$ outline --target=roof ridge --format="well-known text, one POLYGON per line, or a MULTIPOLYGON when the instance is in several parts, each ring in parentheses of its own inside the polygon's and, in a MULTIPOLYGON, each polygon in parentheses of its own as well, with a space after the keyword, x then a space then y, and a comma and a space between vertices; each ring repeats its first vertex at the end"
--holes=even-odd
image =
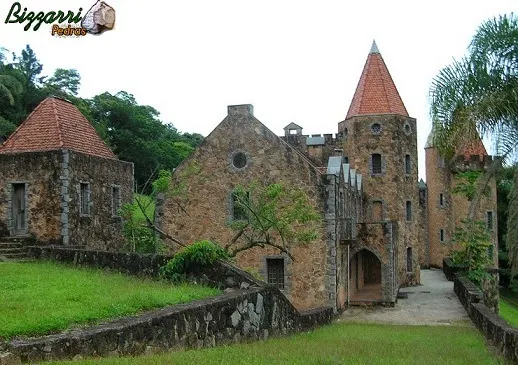
POLYGON ((60 147, 63 147, 64 143, 62 136, 61 130, 60 121, 59 115, 57 111, 55 98, 52 98, 52 104, 55 116, 58 139, 60 147))
POLYGON ((17 134, 24 123, 31 118, 31 117, 44 103, 50 97, 48 97, 43 100, 43 101, 39 103, 33 111, 19 124, 15 130, 3 143, 4 144, 0 144, 0 151, 2 146, 7 144, 8 140, 9 141, 17 134))

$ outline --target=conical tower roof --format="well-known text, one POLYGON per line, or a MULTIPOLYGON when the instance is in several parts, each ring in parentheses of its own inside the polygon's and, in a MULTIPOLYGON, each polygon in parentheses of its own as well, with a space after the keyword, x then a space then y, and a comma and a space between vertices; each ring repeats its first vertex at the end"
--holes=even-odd
POLYGON ((405 116, 409 116, 407 111, 385 63, 380 53, 375 41, 374 40, 368 56, 361 76, 347 114, 346 119, 354 116, 374 114, 397 114, 405 116))
POLYGON ((44 151, 63 149, 68 149, 87 154, 107 158, 116 159, 114 154, 97 134, 94 128, 90 123, 72 103, 55 97, 49 97, 42 101, 27 118, 16 130, 0 147, 0 153, 10 153, 44 151))

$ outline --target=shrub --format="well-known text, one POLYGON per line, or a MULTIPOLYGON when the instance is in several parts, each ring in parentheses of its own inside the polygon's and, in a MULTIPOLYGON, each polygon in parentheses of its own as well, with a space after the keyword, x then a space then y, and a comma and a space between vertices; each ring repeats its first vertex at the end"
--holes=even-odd
POLYGON ((161 275, 166 278, 176 282, 185 281, 188 274, 199 272, 200 269, 209 267, 214 264, 217 260, 229 258, 226 251, 218 245, 208 240, 202 240, 194 243, 184 248, 175 255, 166 265, 161 268, 161 275))

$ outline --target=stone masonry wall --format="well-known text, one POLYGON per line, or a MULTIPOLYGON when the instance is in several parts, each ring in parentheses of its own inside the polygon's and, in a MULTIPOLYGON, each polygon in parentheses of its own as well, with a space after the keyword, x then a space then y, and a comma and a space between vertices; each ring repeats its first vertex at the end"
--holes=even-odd
POLYGON ((47 152, 34 152, 11 154, 0 154, 0 235, 9 235, 9 228, 11 224, 11 183, 26 183, 26 194, 28 234, 44 243, 57 243, 61 241, 60 236, 60 173, 61 151, 49 151, 47 152))
POLYGON ((419 283, 419 245, 423 243, 419 241, 419 225, 421 217, 419 211, 418 173, 416 119, 395 115, 364 115, 350 118, 339 123, 339 133, 343 134, 342 146, 344 150, 344 156, 348 156, 351 167, 361 171, 363 178, 363 188, 368 200, 365 209, 365 221, 373 221, 373 203, 382 201, 383 219, 398 222, 397 276, 398 285, 411 285, 419 283), (372 169, 371 154, 379 153, 382 157, 382 174, 371 174, 372 169), (413 249, 412 262, 412 271, 407 273, 406 254, 408 246, 413 249), (406 220, 406 201, 411 201, 412 215, 411 220, 406 220), (410 155, 410 173, 406 175, 405 166, 405 158, 406 154, 410 155), (379 133, 374 133, 371 128, 374 123, 380 124, 381 128, 379 133))
POLYGON ((483 303, 483 294, 474 284, 465 277, 455 273, 454 282, 454 291, 463 305, 472 321, 490 343, 498 351, 511 363, 518 363, 518 330, 511 326, 483 303))
MULTIPOLYGON (((430 251, 430 266, 441 267, 444 258, 449 256, 457 248, 451 242, 456 227, 461 225, 461 220, 467 218, 470 204, 466 197, 459 194, 453 194, 452 190, 460 181, 458 173, 463 164, 446 162, 440 157, 436 148, 426 148, 426 163, 428 194, 427 204, 428 218, 428 235, 430 251), (444 241, 440 240, 440 229, 444 230, 444 241), (440 194, 443 194, 443 205, 440 204, 440 194)), ((493 255, 495 268, 498 263, 497 220, 496 181, 491 179, 489 185, 490 195, 482 197, 476 219, 486 223, 486 211, 493 211, 493 229, 491 233, 491 239, 493 243, 493 255)), ((479 160, 479 165, 485 163, 479 160)))
POLYGON ((122 227, 122 220, 120 216, 112 213, 112 187, 118 187, 120 192, 120 205, 131 202, 133 197, 133 164, 123 161, 92 156, 70 151, 68 167, 68 192, 69 197, 67 230, 69 237, 68 244, 77 245, 106 250, 119 250, 123 244, 122 227), (79 209, 80 183, 88 183, 90 187, 90 215, 81 214, 79 209))
MULTIPOLYGON (((193 153, 190 157, 177 168, 173 178, 188 174, 185 195, 180 198, 167 200, 162 212, 158 218, 161 227, 164 231, 186 243, 191 243, 198 240, 208 239, 224 244, 232 240, 233 233, 226 224, 232 217, 232 191, 238 185, 247 186, 254 181, 264 186, 273 183, 282 183, 289 187, 296 187, 305 191, 312 205, 319 211, 324 212, 326 197, 325 185, 322 181, 322 176, 307 159, 284 142, 251 115, 251 106, 229 106, 229 114, 193 153), (242 168, 233 167, 232 161, 235 154, 241 152, 246 155, 246 165, 242 168), (198 170, 189 176, 188 171, 198 170)), ((237 263, 240 268, 258 270, 266 280, 266 260, 270 258, 285 258, 285 293, 298 309, 308 309, 330 304, 330 297, 326 289, 328 253, 326 228, 322 225, 318 230, 318 239, 310 244, 293 246, 292 251, 295 261, 279 255, 277 250, 256 248, 238 254, 237 263)))
POLYGON ((22 362, 34 362, 46 360, 75 359, 87 357, 133 355, 147 354, 172 349, 211 347, 267 338, 274 336, 289 334, 308 329, 318 325, 330 324, 333 314, 331 307, 300 314, 276 288, 264 287, 238 291, 207 299, 147 312, 131 317, 127 317, 100 325, 64 332, 60 334, 31 339, 11 341, 8 345, 8 350, 21 358, 22 362))

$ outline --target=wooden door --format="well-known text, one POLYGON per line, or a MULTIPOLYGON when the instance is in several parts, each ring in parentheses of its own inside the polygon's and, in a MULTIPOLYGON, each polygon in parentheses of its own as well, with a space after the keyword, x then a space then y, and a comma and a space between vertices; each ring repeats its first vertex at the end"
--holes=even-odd
POLYGON ((27 233, 27 227, 26 204, 26 199, 25 201, 26 191, 25 193, 26 188, 25 184, 22 183, 18 184, 13 184, 12 208, 13 228, 13 235, 22 235, 27 233))

